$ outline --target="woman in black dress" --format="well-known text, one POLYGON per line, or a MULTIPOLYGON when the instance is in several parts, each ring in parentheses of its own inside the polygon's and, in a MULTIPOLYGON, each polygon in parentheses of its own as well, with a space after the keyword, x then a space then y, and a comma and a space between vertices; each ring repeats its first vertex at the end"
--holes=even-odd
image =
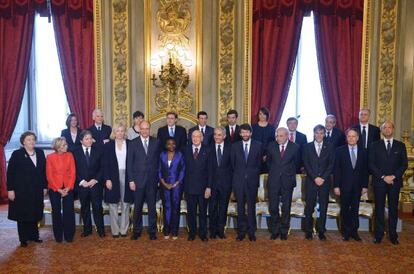
POLYGON ((66 120, 66 126, 67 128, 62 130, 61 133, 61 137, 65 137, 66 141, 68 145, 68 151, 72 152, 77 148, 81 146, 80 140, 79 136, 81 131, 82 131, 79 126, 79 122, 77 117, 74 113, 70 113, 72 114, 69 114, 66 120))
POLYGON ((20 141, 23 147, 13 152, 8 164, 7 175, 7 183, 9 206, 8 218, 17 222, 17 226, 19 238, 22 247, 26 247, 28 241, 33 241, 40 244, 43 241, 39 238, 38 223, 43 217, 44 197, 47 193, 46 166, 46 161, 44 153, 41 149, 35 148, 36 136, 33 132, 28 131, 21 134, 20 141))

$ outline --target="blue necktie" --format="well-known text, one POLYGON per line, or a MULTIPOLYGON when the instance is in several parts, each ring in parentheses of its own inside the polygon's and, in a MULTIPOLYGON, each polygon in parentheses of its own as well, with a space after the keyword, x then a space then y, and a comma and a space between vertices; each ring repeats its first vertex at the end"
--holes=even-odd
POLYGON ((249 150, 248 152, 248 145, 246 142, 244 152, 245 156, 244 154, 245 158, 246 163, 247 162, 249 150))
POLYGON ((172 127, 170 127, 170 132, 169 133, 170 137, 174 137, 174 131, 172 127))

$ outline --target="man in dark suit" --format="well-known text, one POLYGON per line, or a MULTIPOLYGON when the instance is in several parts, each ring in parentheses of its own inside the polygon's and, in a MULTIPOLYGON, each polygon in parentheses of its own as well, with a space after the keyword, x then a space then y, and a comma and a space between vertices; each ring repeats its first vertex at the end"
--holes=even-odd
POLYGON ((233 188, 237 201, 237 211, 238 235, 236 239, 238 241, 243 241, 247 232, 250 241, 256 241, 255 230, 256 232, 256 201, 260 175, 260 168, 263 161, 263 153, 262 144, 259 142, 251 139, 252 131, 250 124, 242 124, 240 127, 240 132, 242 140, 232 145, 231 154, 231 159, 233 170, 233 188), (247 205, 247 216, 246 213, 246 203, 247 205))
POLYGON ((238 124, 237 123, 238 113, 236 110, 232 109, 227 112, 227 120, 228 124, 225 128, 226 132, 226 137, 225 141, 230 143, 232 144, 241 140, 240 132, 240 128, 238 124))
POLYGON ((269 209, 271 216, 270 224, 271 238, 273 240, 277 239, 280 235, 281 240, 287 240, 290 223, 290 213, 293 189, 296 185, 296 171, 299 164, 299 146, 296 144, 288 140, 289 131, 285 128, 278 128, 276 131, 276 141, 268 144, 266 161, 268 166, 269 176, 267 184, 269 203, 269 209), (279 214, 279 209, 280 201, 282 204, 281 209, 282 215, 279 214))
POLYGON ((187 201, 188 223, 189 230, 188 241, 193 241, 197 232, 197 211, 199 218, 199 236, 202 241, 208 241, 207 234, 207 204, 206 199, 210 198, 211 193, 211 189, 209 185, 209 148, 202 144, 203 136, 199 130, 194 130, 191 136, 192 144, 187 146, 185 153, 186 172, 185 173, 184 189, 185 195, 187 201))
POLYGON ((399 244, 398 235, 396 231, 398 216, 399 193, 403 183, 403 176, 408 166, 407 153, 405 144, 393 138, 394 126, 393 122, 385 121, 380 128, 384 139, 372 143, 368 150, 369 152, 369 157, 368 161, 370 170, 373 176, 373 182, 375 198, 375 236, 374 243, 378 244, 381 243, 384 233, 384 211, 386 196, 388 200, 388 232, 391 243, 395 245, 399 244))
POLYGON ((299 155, 299 166, 298 164, 296 173, 302 173, 303 171, 303 165, 301 157, 302 153, 302 149, 305 144, 307 144, 307 139, 306 135, 298 131, 297 132, 298 123, 298 119, 295 117, 289 117, 286 122, 289 131, 288 140, 298 145, 300 150, 299 155))
POLYGON ((368 182, 368 161, 366 149, 361 145, 359 145, 359 135, 356 129, 351 128, 346 131, 347 144, 336 149, 335 165, 334 170, 334 193, 340 197, 342 230, 343 240, 348 241, 350 237, 357 241, 362 241, 358 234, 359 220, 359 209, 360 197, 367 192, 368 182))
POLYGON ((148 207, 148 231, 150 240, 156 240, 156 195, 158 187, 158 170, 160 150, 159 141, 150 135, 150 123, 147 121, 142 121, 140 125, 140 136, 131 141, 128 148, 127 159, 128 180, 130 188, 134 193, 134 218, 133 222, 134 230, 131 239, 134 240, 138 239, 141 235, 143 227, 142 222, 142 211, 144 202, 146 202, 148 207))
POLYGON ((92 203, 92 209, 94 221, 97 228, 98 235, 101 237, 105 237, 104 226, 102 200, 103 196, 104 160, 102 146, 92 146, 93 143, 92 134, 89 130, 83 130, 80 135, 80 138, 82 146, 77 148, 74 152, 74 156, 76 169, 76 174, 75 191, 77 191, 81 206, 81 215, 83 222, 83 232, 80 236, 84 237, 89 236, 92 232, 92 226, 90 208, 92 203))
POLYGON ((360 124, 352 126, 358 131, 359 136, 358 145, 360 147, 364 147, 366 150, 370 145, 370 144, 379 140, 380 140, 380 129, 376 126, 369 124, 370 113, 370 109, 361 109, 359 113, 359 123, 360 124))
POLYGON ((330 114, 326 116, 325 121, 325 130, 326 130, 325 134, 324 141, 332 143, 334 145, 334 149, 345 144, 345 134, 339 129, 335 127, 336 125, 336 121, 337 121, 335 116, 331 114, 330 114))
POLYGON ((174 138, 176 142, 176 148, 184 152, 187 144, 187 134, 185 128, 181 126, 177 125, 176 125, 178 117, 178 114, 174 112, 168 112, 166 115, 166 123, 168 124, 158 129, 157 136, 157 138, 160 142, 161 147, 164 148, 166 143, 166 140, 170 137, 174 138))
POLYGON ((195 126, 189 129, 188 136, 188 142, 191 146, 192 142, 192 132, 196 130, 198 130, 202 133, 203 137, 203 139, 202 143, 204 146, 208 146, 212 143, 213 139, 214 129, 211 127, 207 125, 208 116, 206 112, 205 111, 201 111, 197 113, 198 124, 195 126))
POLYGON ((209 184, 211 188, 211 195, 209 203, 209 220, 210 238, 216 238, 217 236, 222 239, 225 238, 224 232, 224 228, 226 224, 228 204, 230 198, 232 183, 232 170, 230 158, 231 150, 231 143, 224 141, 226 137, 226 132, 224 128, 218 127, 214 129, 214 144, 211 145, 210 160, 209 184))
POLYGON ((94 145, 99 146, 101 146, 108 142, 109 142, 110 137, 112 130, 113 129, 109 126, 104 124, 104 116, 103 112, 99 109, 95 109, 93 112, 93 119, 95 123, 90 127, 87 129, 92 133, 92 137, 94 141, 94 145))
POLYGON ((316 202, 318 199, 319 207, 319 217, 317 220, 316 227, 318 234, 319 240, 326 240, 325 230, 327 210, 329 199, 329 194, 331 182, 331 177, 333 170, 335 158, 335 149, 332 143, 324 141, 325 129, 322 125, 318 125, 313 128, 314 136, 314 141, 307 144, 303 147, 303 153, 302 158, 306 172, 305 191, 306 195, 305 216, 305 223, 306 239, 312 240, 313 236, 313 215, 316 202))

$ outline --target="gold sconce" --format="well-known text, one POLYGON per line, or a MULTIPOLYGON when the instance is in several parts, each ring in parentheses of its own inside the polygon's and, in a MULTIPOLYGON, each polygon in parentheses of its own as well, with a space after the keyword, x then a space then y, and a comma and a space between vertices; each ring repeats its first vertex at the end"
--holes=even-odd
POLYGON ((183 112, 191 112, 193 105, 193 99, 191 93, 186 90, 190 82, 190 69, 192 65, 192 60, 186 57, 188 56, 186 49, 178 45, 174 45, 173 43, 167 43, 163 49, 159 53, 159 54, 151 58, 152 74, 151 81, 153 86, 158 89, 155 96, 155 105, 158 112, 167 112, 172 111, 178 113, 183 112), (155 72, 159 67, 159 72, 157 76, 155 72))

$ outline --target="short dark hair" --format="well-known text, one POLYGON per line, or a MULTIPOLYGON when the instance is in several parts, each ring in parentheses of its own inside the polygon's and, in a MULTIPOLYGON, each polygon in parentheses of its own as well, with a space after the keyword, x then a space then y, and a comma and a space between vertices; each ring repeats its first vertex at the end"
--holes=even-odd
POLYGON ((166 117, 168 117, 170 115, 174 115, 175 119, 178 119, 178 114, 176 112, 170 111, 166 113, 166 117))
POLYGON ((266 116, 266 120, 268 120, 270 115, 270 114, 269 110, 265 107, 260 107, 259 112, 258 110, 257 117, 258 117, 260 112, 261 112, 266 116))
POLYGON ((202 115, 204 115, 208 117, 208 116, 207 112, 203 111, 199 111, 197 114, 197 118, 198 118, 202 115))
POLYGON ((325 127, 323 125, 319 124, 317 125, 313 128, 313 132, 316 133, 316 131, 320 131, 321 129, 325 134, 326 130, 325 127))
POLYGON ((135 111, 133 114, 133 119, 140 117, 144 118, 145 117, 143 113, 144 112, 139 111, 135 111))
POLYGON ((29 136, 34 136, 35 142, 37 139, 37 138, 36 134, 32 131, 25 131, 22 135, 21 133, 20 140, 21 145, 23 145, 25 138, 29 136))
POLYGON ((289 117, 286 122, 287 123, 291 121, 296 121, 298 124, 298 119, 295 117, 289 117))
POLYGON ((250 125, 251 124, 245 123, 241 125, 240 126, 240 131, 243 130, 247 130, 251 132, 252 132, 252 129, 250 125))
POLYGON ((227 112, 227 116, 234 114, 236 117, 237 118, 238 117, 238 113, 237 110, 233 109, 231 109, 227 112))
POLYGON ((87 130, 82 130, 80 134, 80 140, 83 140, 85 136, 89 135, 93 136, 92 135, 91 131, 87 130))
POLYGON ((66 125, 69 130, 70 126, 71 120, 74 116, 77 120, 77 127, 79 127, 79 120, 76 115, 77 114, 71 113, 70 113, 67 118, 66 121, 66 125))
POLYGON ((170 141, 174 141, 175 145, 176 143, 176 141, 174 137, 168 136, 170 137, 167 137, 164 144, 165 146, 165 148, 169 140, 170 141))
POLYGON ((351 128, 346 129, 345 134, 346 135, 351 131, 353 131, 357 133, 357 136, 359 136, 359 130, 358 132, 357 128, 353 127, 349 127, 351 128))

